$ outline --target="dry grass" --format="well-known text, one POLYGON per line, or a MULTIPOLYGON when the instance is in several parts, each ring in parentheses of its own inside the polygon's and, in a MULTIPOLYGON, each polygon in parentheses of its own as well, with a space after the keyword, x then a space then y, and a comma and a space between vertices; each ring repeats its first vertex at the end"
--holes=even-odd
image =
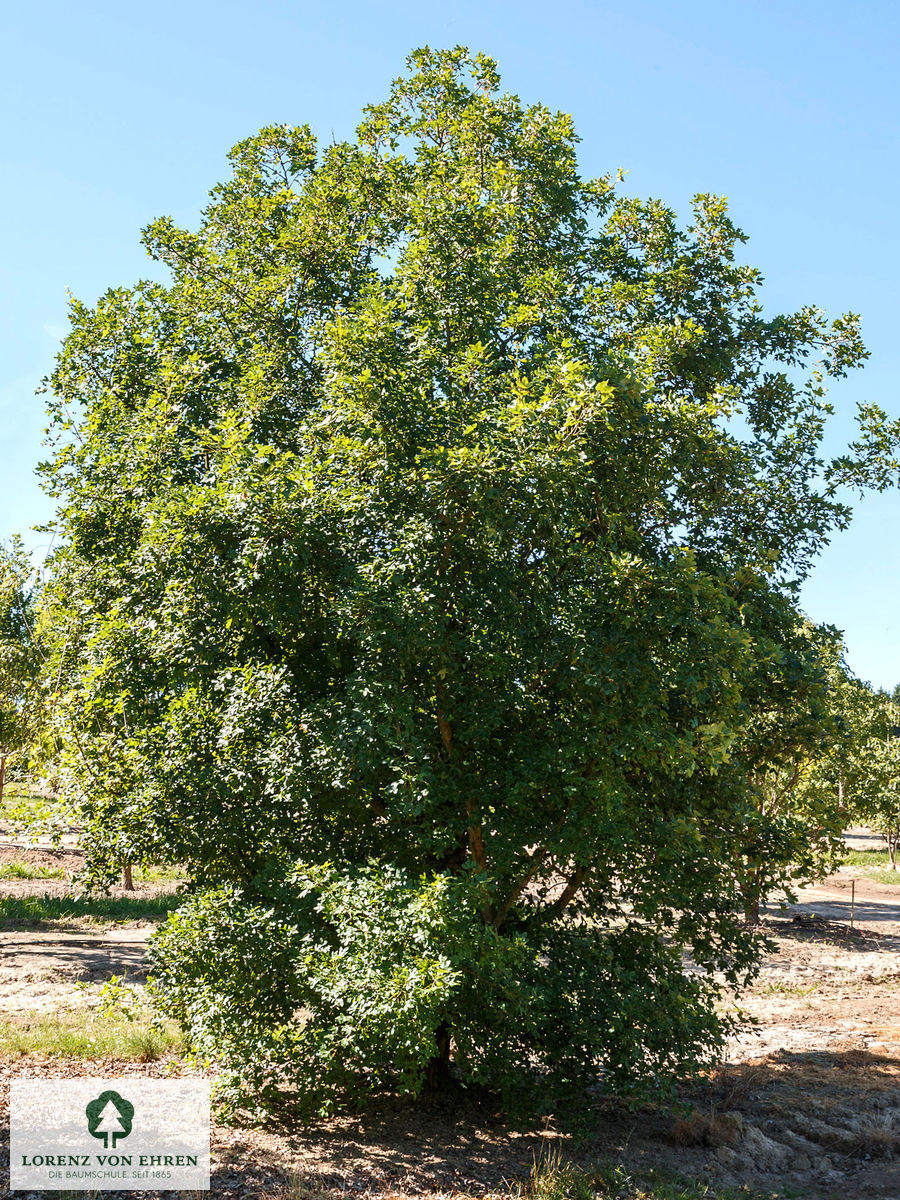
POLYGON ((729 1187, 718 1187, 708 1181, 687 1180, 676 1173, 654 1170, 638 1175, 629 1174, 621 1164, 612 1164, 590 1171, 585 1171, 555 1153, 537 1162, 528 1183, 513 1191, 518 1200, 738 1200, 767 1200, 773 1194, 753 1192, 746 1188, 736 1191, 729 1187))
POLYGON ((670 1140, 677 1146, 705 1146, 716 1147, 736 1144, 740 1139, 743 1128, 743 1121, 740 1114, 731 1112, 707 1115, 695 1110, 685 1118, 678 1118, 673 1122, 670 1132, 670 1140))
POLYGON ((712 1075, 710 1080, 712 1100, 720 1111, 730 1111, 741 1108, 764 1083, 766 1076, 764 1069, 761 1065, 747 1064, 720 1066, 712 1075))

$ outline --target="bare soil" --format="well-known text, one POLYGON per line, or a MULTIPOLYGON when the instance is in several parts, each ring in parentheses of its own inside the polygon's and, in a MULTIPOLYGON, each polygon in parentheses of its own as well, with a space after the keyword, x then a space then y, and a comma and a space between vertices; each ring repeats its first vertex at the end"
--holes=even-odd
MULTIPOLYGON (((0 928, 0 1017, 50 1013, 84 1007, 88 995, 76 983, 105 981, 115 976, 137 983, 146 978, 145 944, 156 923, 151 921, 104 923, 76 918, 41 926, 33 922, 9 923, 0 928)), ((19 844, 0 844, 0 863, 26 862, 29 866, 63 870, 64 878, 0 880, 0 896, 72 896, 72 882, 83 865, 83 854, 71 849, 30 848, 19 844)), ((150 899, 168 888, 155 884, 138 884, 132 891, 114 887, 110 894, 114 898, 150 899)))
MULTIPOLYGON (((696 1179, 807 1200, 900 1199, 900 886, 879 884, 845 871, 801 893, 797 904, 767 909, 764 923, 775 944, 753 989, 736 1001, 753 1023, 729 1044, 719 1068, 706 1083, 685 1094, 687 1107, 681 1115, 649 1107, 636 1112, 598 1097, 588 1137, 577 1144, 552 1125, 511 1133, 492 1106, 465 1098, 415 1108, 387 1098, 360 1115, 338 1117, 315 1127, 214 1127, 213 1197, 278 1196, 297 1174, 311 1187, 380 1196, 503 1192, 528 1175, 535 1160, 555 1149, 586 1168, 614 1160, 636 1174, 659 1167, 696 1179)), ((152 927, 145 923, 94 930, 0 929, 0 1016, 51 1013, 86 1002, 76 982, 124 975, 139 984, 143 977, 143 945, 152 927)), ((7 1079, 20 1076, 157 1074, 187 1069, 180 1063, 88 1062, 33 1057, 0 1063, 0 1104, 5 1104, 7 1079)), ((13 858, 52 865, 78 870, 78 851, 0 849, 0 862, 13 858)), ((0 894, 60 894, 71 886, 63 880, 0 880, 0 894)), ((851 841, 861 849, 868 835, 856 830, 851 841)))

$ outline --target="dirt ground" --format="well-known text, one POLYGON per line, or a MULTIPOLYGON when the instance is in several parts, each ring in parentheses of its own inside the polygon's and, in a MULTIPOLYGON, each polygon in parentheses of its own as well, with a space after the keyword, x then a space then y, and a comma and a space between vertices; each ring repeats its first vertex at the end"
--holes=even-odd
MULTIPOLYGON (((214 1127, 213 1197, 277 1196, 291 1177, 302 1177, 312 1186, 384 1196, 504 1191, 553 1148, 586 1167, 615 1160, 637 1174, 659 1167, 689 1178, 812 1200, 900 1200, 900 886, 880 884, 845 870, 801 894, 797 904, 767 909, 764 922, 776 945, 753 989, 739 999, 740 1008, 755 1022, 728 1045, 721 1066, 707 1084, 684 1096, 695 1107, 680 1118, 653 1108, 635 1112, 598 1098, 590 1137, 577 1145, 550 1125, 524 1133, 510 1134, 495 1111, 470 1101, 416 1109, 388 1100, 358 1116, 340 1117, 314 1129, 214 1127)), ((0 1015, 19 1019, 84 1005, 86 991, 75 984, 123 975, 139 987, 144 977, 144 944, 153 926, 145 922, 109 928, 0 928, 0 1015)), ((20 1076, 153 1074, 187 1069, 178 1064, 30 1059, 0 1061, 0 1095, 5 1105, 6 1080, 20 1076)), ((14 859, 77 870, 78 852, 0 846, 0 862, 14 859)), ((62 893, 71 885, 64 880, 0 880, 0 895, 62 893)), ((849 838, 856 849, 879 844, 858 830, 849 838)))
MULTIPOLYGON (((89 998, 83 989, 76 988, 75 983, 105 981, 116 975, 136 983, 146 977, 145 944, 155 925, 149 921, 97 929, 74 922, 56 922, 50 930, 30 926, 0 929, 0 1017, 37 1013, 52 1013, 83 1006, 89 998)), ((25 862, 32 866, 64 871, 63 879, 0 879, 0 896, 69 896, 72 891, 71 879, 82 866, 82 855, 74 850, 35 849, 21 845, 0 843, 0 863, 25 862)), ((157 885, 137 885, 132 892, 114 888, 113 897, 150 898, 164 889, 157 885)))

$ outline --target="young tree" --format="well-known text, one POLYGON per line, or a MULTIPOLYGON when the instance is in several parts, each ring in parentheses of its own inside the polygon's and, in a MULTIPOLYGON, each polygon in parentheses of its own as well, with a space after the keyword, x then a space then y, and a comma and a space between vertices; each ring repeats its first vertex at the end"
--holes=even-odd
POLYGON ((776 662, 788 631, 791 587, 848 511, 835 497, 842 482, 884 483, 895 432, 877 408, 864 410, 861 443, 831 463, 818 456, 828 413, 823 384, 865 357, 853 316, 828 322, 817 308, 765 320, 758 301, 759 273, 734 261, 742 237, 718 198, 699 195, 687 230, 663 204, 618 198, 611 180, 579 177, 571 118, 501 93, 493 61, 460 50, 417 52, 385 103, 367 110, 356 140, 318 149, 308 128, 271 127, 234 148, 232 177, 216 189, 196 233, 160 219, 146 231, 146 245, 172 279, 108 292, 92 310, 79 302, 50 387, 56 442, 46 481, 59 502, 61 546, 54 558, 56 672, 64 691, 60 712, 98 879, 119 860, 171 859, 190 864, 197 890, 155 942, 159 992, 203 1046, 255 1090, 298 1078, 326 1104, 352 1083, 419 1089, 448 1075, 550 1097, 582 1086, 602 1064, 609 1086, 659 1088, 713 1054, 722 1034, 712 970, 735 983, 754 967, 756 940, 740 921, 743 854, 772 825, 740 775, 726 769, 751 726, 762 661, 776 662), (685 947, 710 975, 683 970, 685 947))

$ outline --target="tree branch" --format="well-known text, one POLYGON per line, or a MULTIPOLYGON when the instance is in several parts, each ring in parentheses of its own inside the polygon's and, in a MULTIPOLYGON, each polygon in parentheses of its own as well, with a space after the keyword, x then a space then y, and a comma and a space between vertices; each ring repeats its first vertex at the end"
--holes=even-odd
POLYGON ((499 929, 511 907, 519 898, 538 871, 547 854, 547 844, 541 844, 529 855, 527 868, 518 882, 495 912, 490 923, 494 928, 499 929))
POLYGON ((585 879, 586 870, 582 865, 577 865, 573 873, 569 878, 566 886, 561 894, 547 909, 544 914, 544 919, 548 920, 562 913, 580 889, 585 879))

